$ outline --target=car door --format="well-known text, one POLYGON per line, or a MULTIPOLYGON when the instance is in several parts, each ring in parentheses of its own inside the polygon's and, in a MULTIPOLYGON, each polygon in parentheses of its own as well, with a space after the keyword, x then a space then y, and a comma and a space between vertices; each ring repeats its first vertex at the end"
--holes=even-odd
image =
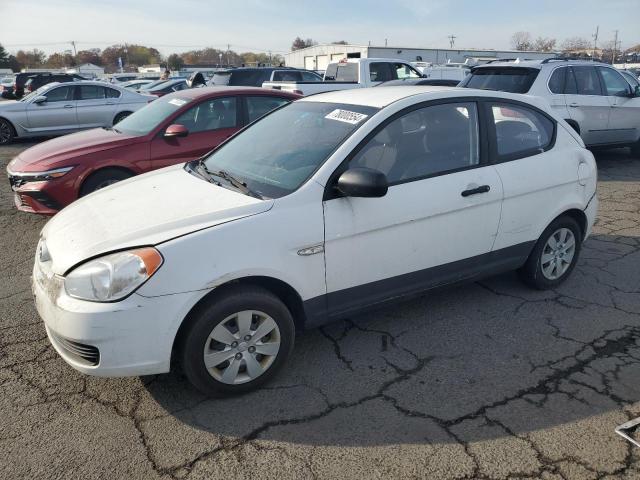
POLYGON ((380 83, 392 80, 396 78, 394 69, 392 64, 388 62, 373 62, 369 64, 370 85, 377 85, 380 83))
POLYGON ((612 143, 628 143, 636 141, 640 133, 640 98, 633 96, 631 87, 626 79, 617 71, 610 67, 599 67, 597 69, 601 77, 610 107, 610 112, 608 128, 609 132, 609 138, 612 143))
MULTIPOLYGON (((566 98, 567 86, 568 82, 575 95, 575 77, 569 75, 571 67, 561 66, 554 69, 551 74, 547 83, 547 87, 551 94, 548 98, 550 106, 565 120, 572 118, 568 110, 566 98)), ((543 94, 547 92, 539 92, 543 94)))
POLYGON ((76 114, 75 87, 71 85, 61 85, 46 91, 42 96, 46 97, 46 101, 40 103, 30 102, 26 109, 29 127, 29 131, 42 133, 51 132, 63 132, 76 130, 78 124, 76 114))
POLYGON ((364 167, 379 170, 387 176, 389 187, 387 194, 380 198, 336 197, 330 181, 324 203, 326 277, 329 315, 338 315, 393 297, 471 277, 490 265, 489 257, 498 227, 502 197, 502 185, 494 167, 485 163, 484 149, 480 147, 477 103, 460 100, 440 104, 423 106, 400 114, 378 128, 352 154, 343 168, 364 167))
POLYGON ((177 124, 185 126, 189 131, 187 137, 163 137, 164 129, 152 141, 150 147, 150 154, 151 168, 153 169, 184 162, 200 157, 214 148, 229 137, 239 129, 240 122, 239 115, 240 111, 238 98, 231 96, 204 100, 193 106, 166 125, 177 124))
POLYGON ((594 66, 572 66, 568 73, 567 88, 565 96, 571 119, 577 122, 580 127, 580 134, 586 145, 606 144, 610 142, 610 136, 608 130, 609 117, 611 108, 608 99, 603 94, 599 76, 594 66), (575 89, 571 83, 575 81, 575 89))
POLYGON ((78 124, 83 128, 105 127, 112 126, 116 106, 112 98, 106 99, 105 87, 97 85, 77 85, 77 112, 78 124))
POLYGON ((520 260, 524 263, 530 250, 540 234, 539 225, 541 216, 553 215, 564 195, 577 189, 579 164, 580 160, 572 151, 563 152, 560 148, 553 149, 557 127, 554 120, 541 111, 525 105, 502 100, 483 103, 486 109, 486 118, 490 119, 488 128, 491 156, 503 184, 504 194, 500 227, 494 248, 495 252, 511 248, 524 255, 520 260))

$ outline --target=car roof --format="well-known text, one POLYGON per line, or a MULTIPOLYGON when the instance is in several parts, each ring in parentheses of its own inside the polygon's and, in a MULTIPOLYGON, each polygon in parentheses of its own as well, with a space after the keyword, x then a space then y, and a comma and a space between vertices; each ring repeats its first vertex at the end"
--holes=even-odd
POLYGON ((425 101, 456 97, 489 97, 523 101, 548 111, 548 106, 543 99, 536 97, 499 91, 474 89, 457 87, 437 86, 390 86, 383 88, 365 88, 334 91, 310 96, 302 98, 299 102, 313 102, 336 103, 367 106, 381 108, 409 97, 420 96, 419 101, 425 101))
POLYGON ((572 65, 608 65, 600 62, 590 60, 551 58, 550 59, 538 60, 522 60, 516 59, 515 61, 503 60, 492 61, 482 65, 471 67, 473 70, 494 67, 510 67, 515 68, 519 67, 541 69, 545 66, 572 65))
POLYGON ((213 86, 208 87, 204 87, 187 89, 169 94, 164 98, 181 98, 190 100, 229 95, 255 94, 262 95, 268 95, 279 96, 293 99, 300 98, 300 95, 295 94, 278 90, 255 87, 243 87, 213 86))

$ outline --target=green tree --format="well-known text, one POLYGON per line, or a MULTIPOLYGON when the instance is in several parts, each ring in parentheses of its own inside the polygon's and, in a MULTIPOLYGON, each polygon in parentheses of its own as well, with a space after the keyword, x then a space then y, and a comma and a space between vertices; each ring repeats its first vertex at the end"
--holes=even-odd
POLYGON ((19 64, 26 68, 38 68, 43 66, 45 62, 46 56, 44 52, 38 49, 34 49, 29 51, 19 50, 16 54, 16 59, 19 64))
POLYGON ((169 69, 172 70, 180 70, 184 64, 184 62, 181 56, 175 53, 168 56, 167 60, 167 64, 169 69))

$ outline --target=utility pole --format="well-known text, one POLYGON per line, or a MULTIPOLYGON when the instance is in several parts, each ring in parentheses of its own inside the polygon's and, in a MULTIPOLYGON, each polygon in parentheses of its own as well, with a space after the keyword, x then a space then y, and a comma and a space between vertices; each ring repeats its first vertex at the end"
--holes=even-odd
POLYGON ((385 38, 385 47, 387 47, 387 38, 385 38))
POLYGON ((448 36, 450 44, 450 48, 454 49, 453 48, 455 43, 455 39, 458 38, 454 35, 452 34, 448 36))
POLYGON ((230 53, 230 44, 227 44, 227 48, 226 57, 227 65, 230 65, 229 57, 230 53))
POLYGON ((619 31, 617 30, 614 31, 615 34, 614 39, 613 51, 612 58, 612 62, 610 63, 614 64, 615 62, 617 50, 618 42, 618 35, 619 31))
POLYGON ((592 35, 592 36, 594 40, 594 46, 592 58, 593 59, 595 58, 597 49, 597 44, 599 32, 599 26, 597 26, 595 34, 592 35))
POLYGON ((77 55, 76 44, 76 42, 72 40, 71 42, 70 40, 70 44, 72 45, 74 53, 74 57, 78 56, 77 55))

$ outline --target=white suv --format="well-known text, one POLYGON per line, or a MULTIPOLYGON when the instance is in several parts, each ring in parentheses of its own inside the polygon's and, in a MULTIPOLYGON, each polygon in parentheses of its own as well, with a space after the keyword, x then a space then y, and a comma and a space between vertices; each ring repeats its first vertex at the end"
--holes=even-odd
POLYGON ((619 71, 607 64, 588 61, 557 59, 548 59, 541 61, 512 61, 494 62, 473 68, 470 75, 459 85, 464 87, 506 91, 514 93, 524 93, 545 98, 556 112, 579 133, 587 146, 631 146, 635 155, 640 155, 640 89, 635 85, 631 85, 619 71))
POLYGON ((87 374, 110 376, 155 374, 169 371, 172 359, 178 361, 192 383, 208 394, 240 393, 265 382, 282 366, 292 349, 296 329, 312 328, 376 305, 437 287, 517 269, 526 283, 540 289, 555 287, 569 276, 596 217, 596 163, 576 132, 537 98, 506 93, 454 88, 400 87, 339 91, 307 97, 269 113, 202 159, 141 175, 87 195, 58 213, 42 230, 33 272, 35 301, 53 346, 70 365, 87 374))

